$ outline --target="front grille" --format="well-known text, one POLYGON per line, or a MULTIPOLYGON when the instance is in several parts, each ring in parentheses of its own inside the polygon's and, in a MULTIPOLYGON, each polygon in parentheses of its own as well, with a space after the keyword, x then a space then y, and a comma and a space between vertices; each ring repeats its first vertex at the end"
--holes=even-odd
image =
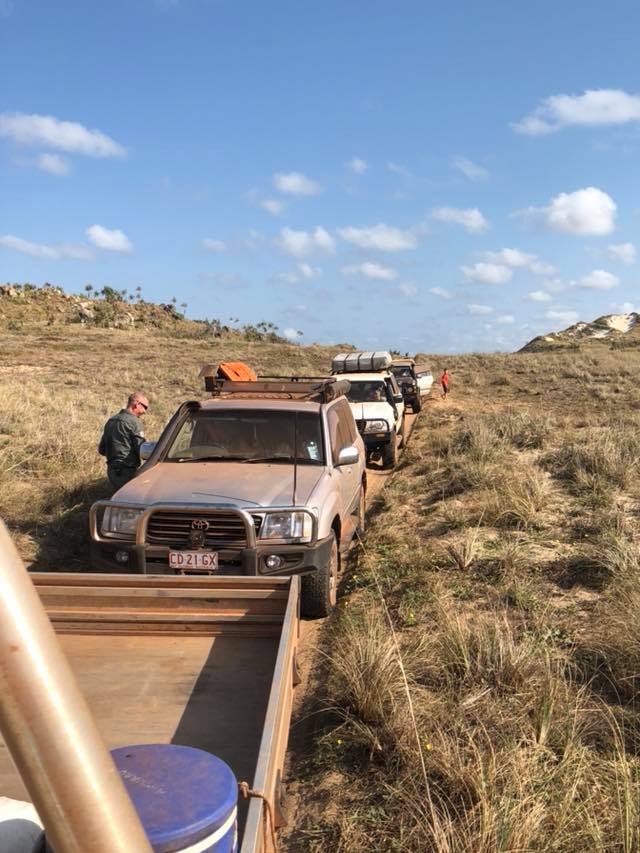
MULTIPOLYGON (((158 511, 150 516, 147 531, 147 543, 154 545, 162 545, 170 547, 179 547, 188 546, 194 520, 204 520, 210 523, 205 535, 205 546, 216 548, 228 547, 239 549, 247 547, 247 543, 244 524, 241 518, 235 515, 216 512, 196 514, 176 511, 158 511)), ((260 516, 252 516, 257 536, 261 521, 260 516)))

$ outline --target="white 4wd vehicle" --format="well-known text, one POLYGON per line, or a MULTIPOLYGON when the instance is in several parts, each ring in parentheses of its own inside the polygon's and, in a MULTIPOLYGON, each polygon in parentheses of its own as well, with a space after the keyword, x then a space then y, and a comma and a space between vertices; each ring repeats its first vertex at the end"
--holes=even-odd
POLYGON ((397 462, 398 450, 404 439, 405 425, 404 419, 405 409, 403 394, 395 378, 388 369, 391 364, 391 356, 387 351, 341 353, 332 358, 332 371, 351 384, 347 395, 356 424, 365 444, 368 460, 381 460, 384 468, 394 468, 397 462))
POLYGON ((348 384, 335 379, 240 382, 221 380, 205 375, 206 388, 214 393, 211 400, 184 403, 167 424, 158 442, 142 445, 142 456, 148 459, 135 476, 108 501, 98 501, 90 511, 93 568, 98 571, 166 574, 207 572, 234 575, 302 575, 302 611, 307 616, 324 616, 335 606, 341 557, 345 556, 355 531, 364 526, 366 484, 365 451, 345 395, 348 384))

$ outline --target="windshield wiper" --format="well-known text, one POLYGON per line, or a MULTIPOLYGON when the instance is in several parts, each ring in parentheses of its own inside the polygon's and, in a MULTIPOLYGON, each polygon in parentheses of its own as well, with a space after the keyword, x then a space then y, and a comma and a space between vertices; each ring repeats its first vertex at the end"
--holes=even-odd
POLYGON ((179 457, 171 461, 182 462, 187 462, 218 461, 248 461, 246 456, 239 455, 204 455, 206 456, 190 457, 179 457))
POLYGON ((250 458, 243 459, 244 463, 249 464, 261 463, 278 462, 284 462, 293 463, 294 459, 290 456, 279 455, 281 456, 260 457, 250 458))

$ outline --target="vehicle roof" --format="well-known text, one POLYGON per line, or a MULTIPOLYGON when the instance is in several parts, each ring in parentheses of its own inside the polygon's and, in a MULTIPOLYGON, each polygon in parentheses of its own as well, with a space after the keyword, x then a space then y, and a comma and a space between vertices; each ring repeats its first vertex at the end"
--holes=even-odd
POLYGON ((383 381, 390 376, 389 371, 385 370, 386 371, 370 372, 364 372, 342 373, 341 372, 340 377, 351 382, 360 381, 383 381))
POLYGON ((319 412, 323 404, 319 402, 290 399, 277 399, 254 397, 241 399, 228 397, 215 397, 200 401, 201 408, 205 410, 226 409, 249 410, 291 411, 310 412, 319 412))
POLYGON ((391 363, 392 368, 394 365, 403 366, 411 365, 415 364, 415 359, 408 357, 404 357, 406 358, 401 358, 393 359, 391 363))

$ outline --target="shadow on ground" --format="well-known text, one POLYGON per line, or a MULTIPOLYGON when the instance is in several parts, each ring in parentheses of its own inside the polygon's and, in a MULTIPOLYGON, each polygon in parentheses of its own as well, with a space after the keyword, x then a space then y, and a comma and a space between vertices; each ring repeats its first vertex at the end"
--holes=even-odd
POLYGON ((58 492, 51 495, 51 501, 40 519, 35 523, 31 520, 11 525, 11 530, 29 539, 33 556, 26 561, 30 571, 42 571, 77 572, 90 570, 89 509, 94 501, 111 497, 113 490, 106 477, 86 483, 69 491, 58 492))

